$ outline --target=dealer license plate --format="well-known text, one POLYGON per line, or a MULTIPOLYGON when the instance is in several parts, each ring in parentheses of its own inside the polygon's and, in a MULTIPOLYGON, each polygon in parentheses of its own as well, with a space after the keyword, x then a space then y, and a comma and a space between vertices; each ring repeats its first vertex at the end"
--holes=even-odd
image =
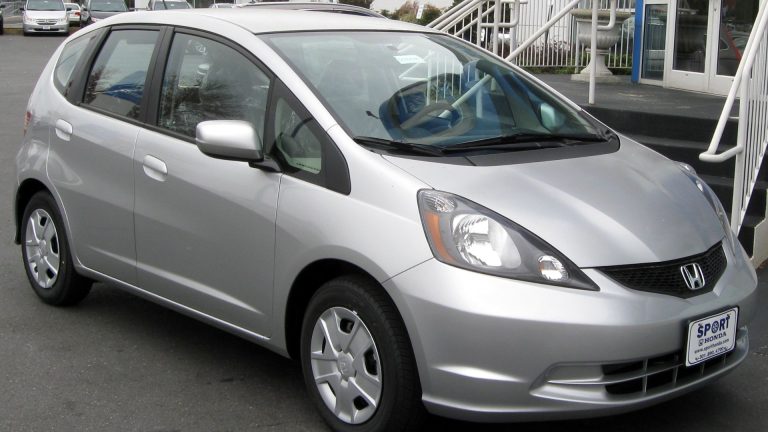
POLYGON ((723 312, 700 319, 691 322, 688 327, 688 337, 686 361, 686 366, 696 365, 709 359, 723 354, 733 350, 736 344, 736 337, 738 325, 738 308, 733 308, 723 312))

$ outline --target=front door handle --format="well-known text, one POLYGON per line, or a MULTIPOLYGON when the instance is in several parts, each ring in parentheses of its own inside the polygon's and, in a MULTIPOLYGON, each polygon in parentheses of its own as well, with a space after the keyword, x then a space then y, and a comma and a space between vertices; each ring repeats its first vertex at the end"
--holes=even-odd
POLYGON ((64 141, 70 141, 73 132, 73 128, 71 124, 62 119, 58 119, 55 124, 55 132, 58 138, 64 141))
POLYGON ((166 164, 161 160, 153 156, 149 155, 145 155, 143 159, 143 170, 146 175, 151 178, 158 181, 165 182, 168 172, 166 164))

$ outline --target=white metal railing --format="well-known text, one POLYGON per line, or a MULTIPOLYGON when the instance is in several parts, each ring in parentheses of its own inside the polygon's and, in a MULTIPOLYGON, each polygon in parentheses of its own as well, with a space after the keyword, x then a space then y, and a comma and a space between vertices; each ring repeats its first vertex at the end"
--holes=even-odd
POLYGON ((464 0, 427 26, 460 37, 474 44, 500 55, 504 54, 503 50, 505 46, 504 41, 509 38, 509 30, 515 27, 519 21, 520 4, 527 4, 529 0, 464 0))
POLYGON ((735 156, 734 186, 731 214, 731 226, 734 232, 738 234, 746 212, 768 144, 768 35, 765 31, 768 27, 768 8, 764 2, 759 12, 745 48, 722 112, 708 149, 699 155, 700 160, 707 162, 723 162, 735 156), (737 94, 740 99, 739 107, 737 141, 734 147, 721 153, 718 151, 725 127, 730 117, 737 94))
MULTIPOLYGON (((577 37, 577 25, 574 17, 565 17, 550 27, 537 41, 513 59, 516 64, 523 67, 552 68, 574 68, 578 71, 586 65, 588 47, 580 44, 577 37)), ((519 0, 519 10, 512 9, 516 6, 511 0, 502 1, 502 22, 509 22, 517 19, 517 26, 500 27, 498 39, 500 54, 504 55, 518 46, 518 41, 527 40, 557 13, 565 8, 572 0, 519 0)), ((490 6, 487 0, 465 0, 428 25, 428 26, 451 33, 482 47, 492 50, 493 34, 482 26, 478 27, 478 15, 481 22, 488 24, 492 21, 495 6, 490 6)), ((617 69, 631 69, 634 34, 631 20, 621 27, 619 42, 608 50, 607 67, 617 69)), ((617 0, 617 10, 634 13, 636 0, 617 0)), ((581 0, 577 7, 582 8, 591 7, 591 0, 581 0)), ((601 9, 610 8, 610 0, 598 0, 601 9)))
MULTIPOLYGON (((515 60, 516 64, 523 67, 550 68, 573 68, 577 71, 582 69, 587 63, 588 55, 586 51, 588 47, 579 43, 577 36, 577 25, 575 17, 566 17, 549 29, 542 38, 519 55, 515 60)), ((534 0, 521 9, 520 22, 510 38, 510 42, 514 46, 517 40, 525 40, 550 19, 553 14, 562 9, 571 0, 534 0)), ((632 66, 632 58, 634 39, 634 19, 626 21, 619 29, 620 35, 619 42, 608 50, 607 61, 607 67, 614 69, 621 69, 630 70, 632 66)), ((623 12, 634 14, 636 0, 618 0, 617 9, 623 12)), ((579 3, 578 8, 591 8, 591 0, 583 0, 579 3)), ((600 0, 600 9, 606 9, 610 7, 609 0, 600 0)))
MULTIPOLYGON (((507 61, 513 61, 548 32, 584 0, 572 0, 567 3, 545 23, 524 41, 512 49, 512 44, 503 44, 499 42, 505 39, 509 40, 520 21, 521 5, 527 4, 529 0, 464 0, 427 26, 458 36, 507 59, 507 61)), ((618 0, 610 0, 610 24, 598 27, 598 10, 601 5, 601 0, 591 0, 592 14, 591 52, 596 53, 597 30, 609 30, 614 27, 618 0)), ((594 104, 596 61, 590 61, 589 103, 594 104)))
MULTIPOLYGON (((608 49, 608 53, 606 60, 608 68, 623 69, 631 70, 632 66, 632 58, 634 42, 634 17, 636 0, 618 0, 616 10, 632 14, 632 18, 616 24, 620 26, 619 32, 620 36, 619 40, 615 45, 608 49)), ((578 45, 578 39, 576 39, 576 69, 579 70, 585 66, 584 61, 587 57, 586 51, 587 47, 578 45)), ((599 0, 599 7, 602 9, 611 9, 610 0, 599 0)), ((582 0, 578 8, 587 8, 591 7, 590 0, 582 0)))
POLYGON ((24 1, 4 1, 0 0, 0 4, 4 4, 5 8, 3 11, 3 15, 8 16, 18 16, 22 14, 19 8, 24 6, 24 1))

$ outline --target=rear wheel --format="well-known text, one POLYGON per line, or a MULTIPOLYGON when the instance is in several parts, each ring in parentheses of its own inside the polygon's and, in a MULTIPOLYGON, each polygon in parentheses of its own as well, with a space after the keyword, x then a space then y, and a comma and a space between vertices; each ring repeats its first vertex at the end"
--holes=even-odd
POLYGON ((53 197, 48 192, 39 192, 31 198, 24 211, 21 228, 23 237, 22 256, 27 276, 34 291, 45 303, 64 306, 78 303, 89 293, 92 282, 76 273, 72 260, 71 254, 61 217, 53 197))
POLYGON ((354 276, 339 278, 326 283, 311 299, 304 318, 301 340, 301 360, 305 381, 311 398, 328 424, 336 431, 397 431, 417 429, 424 417, 420 386, 411 347, 404 325, 392 302, 376 283, 361 277, 354 276))

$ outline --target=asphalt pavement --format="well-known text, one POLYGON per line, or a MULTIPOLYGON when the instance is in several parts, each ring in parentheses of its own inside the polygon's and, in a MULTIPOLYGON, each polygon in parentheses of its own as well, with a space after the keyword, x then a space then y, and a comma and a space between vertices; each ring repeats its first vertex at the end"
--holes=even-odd
MULTIPOLYGON (((28 284, 22 266, 19 247, 13 243, 12 201, 14 190, 14 158, 20 145, 25 104, 45 63, 63 38, 59 37, 0 36, 0 431, 327 431, 307 397, 298 364, 241 339, 103 284, 96 284, 90 296, 74 308, 52 308, 38 301, 28 284)), ((629 414, 589 420, 507 425, 477 425, 432 418, 426 430, 617 432, 663 431, 678 432, 767 431, 768 421, 768 269, 760 271, 760 313, 751 326, 751 351, 745 363, 732 374, 698 391, 660 405, 629 414)))

